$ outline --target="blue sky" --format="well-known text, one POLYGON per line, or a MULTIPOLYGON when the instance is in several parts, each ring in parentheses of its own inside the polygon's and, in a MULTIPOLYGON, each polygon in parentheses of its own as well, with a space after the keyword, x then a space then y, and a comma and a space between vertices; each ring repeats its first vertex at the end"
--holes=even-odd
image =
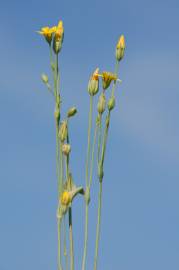
MULTIPOLYGON (((178 24, 179 2, 174 0, 156 1, 119 1, 115 0, 107 1, 60 1, 46 2, 40 1, 2 1, 0 10, 1 52, 0 69, 1 73, 0 88, 1 104, 0 108, 1 136, 0 146, 1 150, 0 159, 1 168, 0 209, 1 214, 0 225, 0 269, 5 270, 13 269, 40 270, 56 269, 56 217, 55 136, 53 118, 54 104, 40 80, 40 73, 49 71, 48 49, 42 38, 34 32, 43 26, 56 24, 60 18, 64 21, 65 35, 60 61, 64 111, 76 104, 79 113, 71 122, 72 144, 72 168, 75 180, 79 184, 84 184, 84 163, 87 139, 88 95, 86 89, 90 73, 98 66, 103 70, 114 70, 114 50, 119 34, 125 34, 127 46, 125 57, 120 66, 120 78, 124 81, 117 91, 117 104, 112 116, 112 120, 107 151, 103 200, 101 245, 99 269, 148 270, 178 270, 179 266, 179 158, 179 128, 178 121, 179 109, 178 105, 179 95, 179 45, 178 24)), ((79 199, 74 202, 74 223, 76 254, 76 269, 80 269, 83 243, 83 201, 79 199)), ((88 261, 88 269, 92 269, 94 250, 94 243, 96 203, 95 198, 90 205, 90 229, 88 261)), ((97 184, 93 188, 92 195, 97 196, 97 184)))

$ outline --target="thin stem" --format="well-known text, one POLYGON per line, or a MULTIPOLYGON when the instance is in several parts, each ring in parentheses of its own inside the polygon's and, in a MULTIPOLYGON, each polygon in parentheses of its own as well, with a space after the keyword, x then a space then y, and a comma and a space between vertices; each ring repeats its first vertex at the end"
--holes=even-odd
POLYGON ((97 160, 99 164, 100 158, 100 150, 101 146, 102 134, 102 123, 101 114, 98 116, 100 117, 99 120, 99 127, 98 142, 98 147, 97 160))
POLYGON ((89 116, 88 131, 88 141, 87 150, 86 165, 86 187, 88 184, 88 169, 89 165, 90 149, 90 143, 91 133, 92 121, 92 117, 93 101, 93 96, 90 96, 90 105, 89 116))
POLYGON ((83 259, 82 266, 82 270, 85 270, 86 267, 86 263, 87 249, 88 233, 88 213, 89 205, 86 201, 85 214, 85 233, 84 246, 83 259))
POLYGON ((94 135, 94 137, 92 149, 92 154, 91 161, 90 172, 89 187, 90 189, 92 182, 93 171, 94 159, 94 155, 96 143, 96 139, 98 131, 98 124, 96 124, 94 135))
POLYGON ((102 179, 101 179, 99 188, 98 203, 98 215, 97 222, 96 237, 95 255, 94 264, 94 270, 97 270, 98 253, 99 249, 99 241, 100 235, 101 219, 101 213, 102 197, 102 179))
MULTIPOLYGON (((114 72, 117 76, 118 73, 119 67, 119 61, 116 60, 115 68, 114 72)), ((111 96, 114 97, 114 95, 116 87, 117 81, 114 81, 113 85, 112 90, 111 96)))
POLYGON ((104 161, 106 149, 107 141, 109 127, 110 121, 110 112, 109 110, 106 118, 106 124, 104 134, 102 149, 101 160, 102 167, 104 165, 104 161))
MULTIPOLYGON (((89 189, 90 189, 89 184, 88 174, 89 164, 90 153, 91 137, 92 120, 93 102, 93 96, 90 96, 90 107, 89 112, 88 129, 88 139, 87 148, 86 165, 86 190, 89 189)), ((84 246, 83 255, 82 266, 82 270, 85 270, 86 266, 87 249, 88 233, 88 213, 89 201, 86 201, 85 214, 85 223, 84 240, 84 246)))
POLYGON ((59 270, 62 270, 61 259, 61 218, 58 218, 58 223, 57 221, 58 229, 58 266, 59 270))
POLYGON ((74 270, 74 254, 73 239, 73 235, 72 220, 72 209, 70 205, 69 210, 69 230, 70 246, 70 259, 71 257, 70 265, 70 269, 73 270, 74 270))
POLYGON ((62 146, 62 142, 60 142, 60 173, 59 188, 59 194, 61 194, 63 186, 64 173, 63 166, 63 159, 62 146))
POLYGON ((63 220, 64 226, 64 252, 65 262, 66 270, 68 270, 68 257, 67 250, 66 235, 66 220, 65 215, 63 220))

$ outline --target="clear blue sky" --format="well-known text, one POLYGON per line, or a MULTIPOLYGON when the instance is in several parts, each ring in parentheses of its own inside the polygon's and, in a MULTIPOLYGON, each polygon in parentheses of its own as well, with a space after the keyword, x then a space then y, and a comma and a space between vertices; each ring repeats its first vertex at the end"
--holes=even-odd
MULTIPOLYGON (((72 142, 73 173, 77 184, 84 184, 84 161, 86 150, 86 135, 88 108, 88 95, 86 89, 90 73, 98 66, 103 70, 113 70, 114 60, 114 48, 119 35, 125 34, 127 46, 125 58, 120 67, 120 78, 124 81, 118 91, 116 108, 113 113, 107 152, 103 199, 101 247, 99 265, 99 270, 179 270, 179 105, 179 37, 178 33, 179 17, 179 0, 151 1, 134 0, 88 1, 81 0, 71 1, 34 1, 8 0, 1 3, 0 18, 1 41, 0 46, 0 121, 1 125, 0 156, 0 214, 0 270, 14 269, 21 270, 45 270, 56 269, 56 189, 55 166, 55 133, 53 119, 53 101, 39 79, 42 72, 48 72, 48 49, 42 38, 34 32, 43 26, 56 24, 60 18, 64 21, 65 37, 60 62, 63 90, 64 110, 73 105, 78 107, 78 114, 71 124, 72 142)), ((74 202, 74 222, 76 254, 76 269, 80 270, 83 239, 83 218, 84 212, 82 199, 74 202)), ((94 242, 96 201, 92 200, 90 208, 90 244, 88 256, 89 270, 94 254, 94 242)), ((97 183, 92 194, 97 193, 97 183)))

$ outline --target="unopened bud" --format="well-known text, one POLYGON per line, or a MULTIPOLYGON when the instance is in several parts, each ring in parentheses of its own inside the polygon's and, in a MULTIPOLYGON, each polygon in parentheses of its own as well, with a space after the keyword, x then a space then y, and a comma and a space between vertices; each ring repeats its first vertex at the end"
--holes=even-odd
POLYGON ((54 33, 53 45, 53 49, 56 54, 58 54, 60 51, 61 50, 64 36, 64 32, 63 23, 62 21, 59 21, 58 26, 56 28, 55 35, 54 33))
POLYGON ((124 35, 121 35, 118 41, 116 48, 116 59, 119 61, 123 59, 124 56, 125 46, 126 48, 125 44, 125 40, 124 35))
POLYGON ((71 148, 70 144, 63 144, 62 149, 63 154, 67 156, 68 156, 71 150, 71 148))
POLYGON ((108 102, 108 110, 111 111, 115 106, 115 98, 113 97, 111 97, 108 102))
POLYGON ((48 76, 46 74, 42 74, 41 77, 43 83, 47 84, 48 82, 48 76))
POLYGON ((97 107, 99 114, 101 114, 105 111, 106 103, 106 98, 103 92, 99 97, 99 99, 97 107))
POLYGON ((60 126, 59 131, 59 137, 62 142, 64 142, 67 137, 67 131, 68 133, 67 126, 67 122, 65 121, 63 121, 60 126))
POLYGON ((70 108, 67 114, 68 118, 73 116, 77 113, 77 109, 75 107, 71 107, 73 108, 70 108))
POLYGON ((102 75, 102 81, 103 89, 107 89, 110 85, 112 81, 116 81, 117 80, 117 76, 114 74, 110 72, 103 72, 102 75))
POLYGON ((97 68, 94 72, 92 76, 90 78, 88 85, 88 91, 91 96, 94 96, 96 93, 97 95, 97 93, 99 89, 99 68, 97 68))

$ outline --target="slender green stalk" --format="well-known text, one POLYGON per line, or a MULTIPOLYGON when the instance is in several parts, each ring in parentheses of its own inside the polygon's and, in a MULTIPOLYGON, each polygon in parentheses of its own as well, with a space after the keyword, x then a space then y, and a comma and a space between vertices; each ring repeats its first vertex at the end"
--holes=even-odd
MULTIPOLYGON (((116 60, 115 68, 114 72, 117 76, 118 73, 119 67, 119 61, 116 60)), ((114 81, 112 89, 111 97, 114 97, 115 90, 116 88, 116 83, 118 82, 114 81)))
POLYGON ((89 116, 88 131, 88 139, 87 150, 86 165, 86 187, 88 184, 88 172, 89 164, 90 152, 90 148, 91 142, 90 144, 91 138, 91 132, 92 122, 92 118, 93 102, 93 96, 90 96, 90 105, 89 116))
POLYGON ((99 164, 100 158, 100 150, 101 146, 102 134, 102 121, 101 114, 98 116, 100 117, 99 120, 99 127, 98 142, 98 147, 97 160, 99 164))
POLYGON ((96 124, 94 135, 92 150, 92 155, 91 159, 90 172, 89 184, 89 188, 91 187, 92 181, 93 171, 94 159, 94 155, 96 143, 96 141, 98 130, 98 124, 96 124))
MULTIPOLYGON (((88 139, 87 148, 86 165, 86 191, 87 189, 90 191, 88 175, 89 163, 90 154, 91 136, 92 120, 93 102, 93 96, 90 96, 90 105, 89 114, 88 131, 88 139)), ((84 246, 83 255, 82 266, 82 270, 85 270, 86 266, 87 249, 88 233, 88 215, 89 201, 86 200, 85 215, 85 222, 84 239, 84 246)))
POLYGON ((60 174, 59 189, 59 194, 61 194, 63 186, 64 173, 63 168, 63 159, 62 146, 62 142, 60 142, 60 174))
POLYGON ((74 270, 74 254, 73 239, 73 235, 72 220, 72 209, 70 205, 69 210, 69 229, 70 245, 70 255, 71 259, 70 264, 70 269, 73 270, 74 270))
MULTIPOLYGON (((102 189, 103 173, 100 175, 99 176, 99 186, 98 203, 98 214, 97 219, 96 236, 95 252, 94 263, 94 270, 97 270, 97 266, 99 249, 100 228, 101 226, 101 215, 102 197, 102 189)), ((101 158, 99 162, 98 160, 98 169, 100 165, 103 172, 103 170, 104 160, 106 149, 107 139, 109 127, 110 119, 110 112, 109 110, 106 119, 106 123, 104 133, 102 148, 101 153, 101 158)), ((98 145, 98 149, 100 147, 99 143, 98 145)), ((100 139, 99 142, 101 143, 100 139)))
POLYGON ((68 257, 67 250, 66 235, 66 220, 65 215, 63 219, 64 229, 64 251, 65 263, 65 267, 66 265, 65 269, 68 270, 68 257))
POLYGON ((102 180, 101 178, 99 188, 98 203, 98 215, 97 222, 96 237, 95 253, 94 264, 94 270, 98 269, 97 268, 98 255, 99 249, 99 242, 100 234, 101 218, 101 213, 102 197, 102 180))
POLYGON ((82 270, 85 270, 86 264, 87 249, 88 235, 88 215, 89 217, 88 213, 89 207, 88 203, 86 203, 85 212, 85 232, 84 247, 83 259, 82 266, 82 270))
POLYGON ((62 270, 61 259, 61 218, 58 218, 58 269, 61 270, 62 270))
POLYGON ((102 149, 101 158, 101 162, 103 168, 105 155, 106 150, 107 140, 109 127, 110 121, 110 112, 109 110, 106 118, 106 124, 104 134, 102 149))

